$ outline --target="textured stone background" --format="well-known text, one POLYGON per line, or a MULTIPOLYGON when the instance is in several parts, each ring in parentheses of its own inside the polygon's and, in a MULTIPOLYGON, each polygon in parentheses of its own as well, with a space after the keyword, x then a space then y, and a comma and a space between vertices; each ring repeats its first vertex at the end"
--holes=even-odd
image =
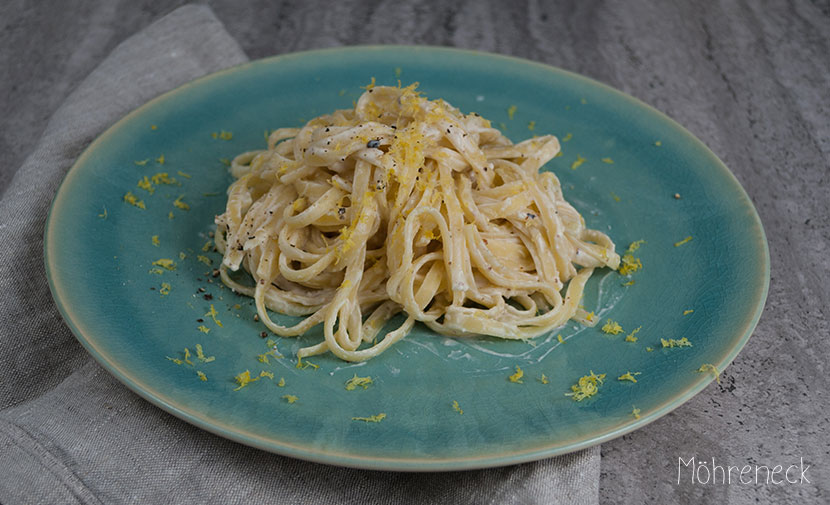
MULTIPOLYGON (((825 373, 830 329, 827 318, 830 286, 830 8, 828 0, 671 2, 533 1, 343 1, 331 2, 257 0, 247 4, 231 0, 207 2, 252 59, 291 51, 343 45, 375 43, 447 45, 513 55, 551 64, 595 78, 641 99, 668 114, 705 142, 733 171, 756 204, 768 236, 772 262, 772 278, 767 305, 755 334, 723 377, 685 405, 647 427, 603 445, 600 490, 603 503, 827 503, 830 499, 829 383, 825 373), (803 457, 812 485, 706 486, 676 483, 677 458, 695 456, 729 464, 789 465, 803 457)), ((71 2, 3 0, 0 11, 0 195, 35 144, 48 119, 64 98, 119 42, 183 3, 142 0, 80 0, 71 2)))

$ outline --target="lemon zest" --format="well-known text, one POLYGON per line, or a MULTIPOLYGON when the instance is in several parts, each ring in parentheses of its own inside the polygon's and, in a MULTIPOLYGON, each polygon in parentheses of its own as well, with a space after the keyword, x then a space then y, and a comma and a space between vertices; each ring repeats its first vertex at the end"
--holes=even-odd
POLYGON ((581 166, 586 160, 587 159, 578 154, 577 159, 573 162, 572 163, 570 168, 574 170, 581 166))
POLYGON ((151 263, 154 266, 160 267, 165 269, 169 271, 172 271, 176 269, 176 263, 172 259, 166 258, 161 258, 151 263))
POLYGON ((377 423, 381 422, 387 415, 384 413, 381 413, 367 417, 352 417, 351 419, 354 421, 359 421, 377 423))
POLYGON ((634 335, 639 332, 642 327, 642 326, 635 328, 630 334, 626 335, 625 341, 628 342, 635 342, 639 339, 634 335))
POLYGON ((123 199, 125 202, 130 204, 141 209, 145 209, 146 207, 144 201, 140 200, 130 191, 129 191, 124 195, 123 199))
POLYGON ((158 235, 154 235, 151 237, 151 241, 154 246, 159 246, 160 244, 159 236, 158 235))
POLYGON ((672 338, 668 339, 661 338, 661 343, 663 348, 686 347, 692 347, 692 343, 686 338, 688 337, 684 337, 678 340, 672 338))
POLYGON ((287 401, 287 403, 291 404, 295 403, 298 399, 298 397, 294 395, 291 395, 287 394, 280 397, 287 401))
POLYGON ((720 383, 720 373, 716 366, 708 363, 704 363, 696 371, 700 373, 710 372, 714 375, 716 380, 719 385, 720 383))
POLYGON ((639 408, 633 407, 632 414, 633 415, 635 419, 640 419, 640 414, 641 410, 639 408))
POLYGON ((163 296, 167 295, 171 292, 172 287, 169 283, 163 282, 160 289, 159 288, 159 293, 163 296))
POLYGON ((219 133, 215 132, 211 133, 211 137, 214 139, 219 139, 227 141, 232 140, 233 136, 232 132, 221 130, 219 133))
POLYGON ((619 377, 618 378, 619 381, 630 381, 634 383, 637 383, 637 379, 633 376, 642 374, 640 373, 642 372, 635 372, 633 373, 629 371, 627 371, 627 372, 619 377))
POLYGON ((365 86, 361 86, 362 90, 363 89, 369 90, 372 89, 376 86, 376 78, 373 76, 372 75, 370 82, 370 83, 365 86))
POLYGON ((311 362, 307 361, 303 362, 301 358, 298 355, 298 361, 296 367, 296 368, 301 369, 305 369, 309 367, 309 366, 315 369, 319 369, 319 366, 311 362))
POLYGON ((198 371, 196 372, 200 380, 205 381, 209 380, 208 379, 206 375, 201 371, 198 371))
POLYGON ((604 326, 601 329, 604 333, 616 335, 624 331, 619 323, 610 319, 609 318, 604 326))
POLYGON ((257 376, 257 377, 252 378, 249 370, 246 370, 234 377, 239 386, 233 390, 237 391, 245 387, 252 382, 258 381, 261 377, 257 376))
POLYGON ((606 374, 596 374, 591 370, 589 375, 584 376, 579 379, 577 383, 571 386, 571 393, 566 393, 565 396, 571 396, 576 401, 581 401, 594 395, 598 392, 598 388, 602 385, 606 374))
POLYGON ((144 176, 141 180, 138 181, 137 186, 142 189, 143 189, 149 192, 147 193, 153 194, 155 190, 152 183, 148 177, 144 176))
POLYGON ((680 241, 674 243, 674 247, 678 247, 682 245, 687 243, 693 239, 693 237, 691 236, 687 236, 687 237, 680 241))
POLYGON ((687 309, 689 310, 684 310, 683 313, 684 316, 688 315, 694 312, 694 309, 687 309))
POLYGON ((517 106, 515 105, 510 105, 507 110, 508 117, 509 121, 514 119, 515 112, 517 111, 517 106))
POLYGON ((178 183, 178 182, 175 178, 171 178, 167 172, 158 172, 152 176, 152 182, 157 185, 163 184, 170 185, 174 185, 178 183))
POLYGON ((572 133, 567 133, 562 139, 563 142, 567 142, 571 140, 573 137, 572 133))
POLYGON ((601 161, 607 164, 614 164, 614 163, 613 159, 609 157, 604 157, 606 158, 602 158, 601 161))
POLYGON ((362 387, 364 390, 374 383, 370 376, 364 377, 360 377, 355 374, 353 378, 349 379, 345 384, 345 390, 354 390, 358 387, 362 387))
POLYGON ((540 378, 539 381, 543 384, 548 384, 549 382, 549 380, 545 374, 543 373, 540 378))
POLYGON ((285 380, 282 376, 277 384, 278 387, 284 387, 286 384, 285 380))
POLYGON ((185 195, 180 195, 173 203, 174 206, 183 210, 189 210, 190 206, 186 203, 182 201, 183 196, 185 195))
POLYGON ((640 259, 636 258, 629 254, 625 254, 621 259, 621 265, 618 271, 621 275, 628 275, 642 269, 642 264, 640 259))
POLYGON ((522 378, 524 374, 523 370, 518 366, 515 367, 516 372, 508 377, 509 381, 515 383, 523 383, 522 378))
POLYGON ((454 400, 453 399, 452 405, 453 409, 461 415, 463 415, 463 410, 461 409, 459 404, 458 401, 454 400))
POLYGON ((209 357, 204 355, 203 349, 201 344, 196 344, 195 349, 196 347, 197 358, 200 362, 207 363, 211 362, 215 360, 215 356, 211 356, 209 357))
POLYGON ((630 244, 629 245, 626 251, 629 254, 634 252, 638 250, 642 245, 646 243, 645 239, 641 239, 636 241, 635 241, 630 244))
POLYGON ((212 260, 206 256, 202 255, 197 255, 197 260, 209 266, 212 264, 212 260))
POLYGON ((217 317, 218 313, 215 309, 214 305, 212 303, 210 306, 210 311, 204 315, 207 316, 205 317, 210 316, 216 325, 220 327, 223 327, 223 325, 219 319, 217 317))

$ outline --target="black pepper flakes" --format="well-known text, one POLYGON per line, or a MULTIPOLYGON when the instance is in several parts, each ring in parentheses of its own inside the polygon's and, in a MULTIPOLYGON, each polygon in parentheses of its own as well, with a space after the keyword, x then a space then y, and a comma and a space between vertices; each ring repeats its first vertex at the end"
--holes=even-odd
POLYGON ((379 147, 380 143, 381 142, 377 139, 374 139, 367 142, 367 147, 370 148, 375 148, 379 147))

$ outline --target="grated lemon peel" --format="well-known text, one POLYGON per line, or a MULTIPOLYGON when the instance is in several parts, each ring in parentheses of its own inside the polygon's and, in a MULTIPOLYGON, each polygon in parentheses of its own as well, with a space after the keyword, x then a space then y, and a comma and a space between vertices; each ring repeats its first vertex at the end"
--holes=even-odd
POLYGON ((589 375, 584 376, 579 379, 577 383, 571 386, 571 393, 566 393, 565 396, 571 396, 576 401, 581 401, 594 395, 598 392, 598 388, 602 385, 606 374, 596 374, 591 370, 589 375))
POLYGON ((516 366, 515 369, 516 370, 514 374, 510 375, 508 378, 510 382, 522 384, 523 383, 522 378, 524 374, 523 370, 518 366, 516 366))
POLYGON ((603 325, 601 329, 604 333, 616 335, 624 331, 620 324, 618 322, 608 319, 605 325, 603 325))
POLYGON ((362 387, 365 391, 369 386, 373 384, 373 380, 370 376, 364 377, 360 377, 355 374, 352 378, 346 381, 345 385, 345 389, 350 391, 354 390, 358 387, 362 387))

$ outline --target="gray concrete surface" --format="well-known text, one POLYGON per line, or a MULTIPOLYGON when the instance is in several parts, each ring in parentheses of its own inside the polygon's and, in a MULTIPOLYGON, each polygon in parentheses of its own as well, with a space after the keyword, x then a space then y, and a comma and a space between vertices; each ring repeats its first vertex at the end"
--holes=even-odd
MULTIPOLYGON (((772 258, 772 276, 768 302, 756 332, 718 385, 714 383, 687 404, 647 427, 603 445, 600 490, 602 503, 830 503, 830 437, 828 433, 828 384, 825 363, 828 356, 830 284, 830 62, 830 4, 826 0, 673 2, 531 1, 513 2, 481 1, 355 1, 324 2, 259 0, 249 3, 216 0, 208 3, 251 58, 318 47, 370 43, 449 45, 514 55, 559 66, 590 76, 633 95, 667 113, 704 141, 733 171, 755 203, 766 229, 772 258), (808 484, 707 485, 677 482, 678 458, 694 456, 736 466, 809 464, 808 484)), ((50 115, 73 88, 123 39, 183 3, 142 0, 81 0, 72 2, 2 1, 0 7, 0 193, 6 188, 15 170, 34 146, 50 115)))

